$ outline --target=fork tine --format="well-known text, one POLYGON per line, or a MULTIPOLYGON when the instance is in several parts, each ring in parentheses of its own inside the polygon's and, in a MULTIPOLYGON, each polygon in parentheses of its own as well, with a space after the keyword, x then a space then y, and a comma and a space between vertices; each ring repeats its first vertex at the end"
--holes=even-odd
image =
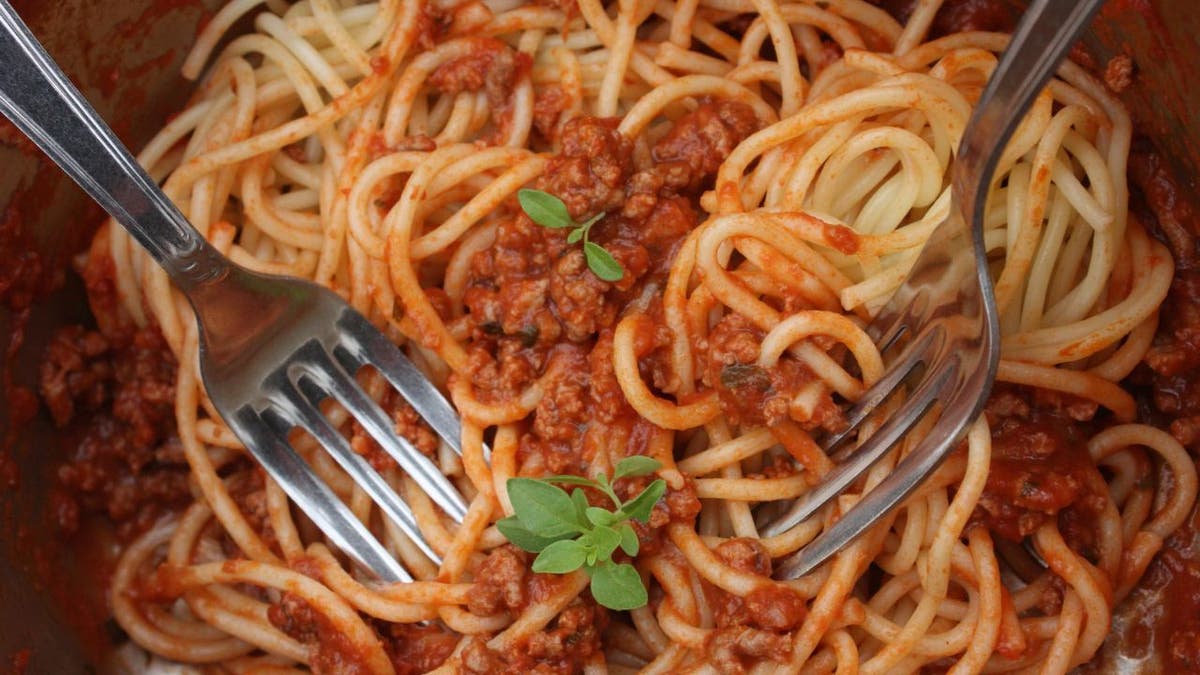
POLYGON ((763 528, 761 535, 767 537, 779 535, 811 517, 828 502, 840 494, 897 444, 904 435, 924 416, 948 382, 952 381, 957 371, 957 365, 951 365, 923 381, 901 407, 888 417, 885 423, 846 459, 821 478, 821 482, 799 498, 788 512, 763 528))
MULTIPOLYGON (((895 469, 855 504, 827 530, 783 562, 775 575, 782 579, 794 579, 810 572, 848 544, 903 501, 940 464, 950 449, 959 442, 967 426, 975 417, 972 411, 980 404, 972 397, 958 396, 962 391, 954 391, 949 397, 938 426, 920 441, 914 450, 902 459, 895 469), (940 421, 948 418, 954 421, 947 429, 940 428, 940 421)), ((957 379, 962 364, 956 359, 951 359, 947 372, 957 379)))
POLYGON ((307 430, 352 478, 402 531, 436 564, 441 565, 441 558, 424 540, 411 509, 399 496, 379 473, 360 455, 353 450, 343 435, 332 426, 324 415, 303 396, 282 373, 276 373, 269 386, 276 395, 272 397, 273 411, 287 427, 299 426, 307 430))
POLYGON ((247 405, 232 414, 227 416, 249 450, 290 498, 340 550, 350 556, 363 568, 371 571, 383 581, 389 583, 413 581, 407 571, 365 527, 295 451, 261 416, 247 405))
POLYGON ((903 297, 899 289, 865 330, 878 347, 881 354, 888 352, 908 330, 910 326, 920 323, 919 319, 927 314, 931 299, 927 290, 922 288, 903 297))
MULTIPOLYGON (((863 421, 880 405, 890 397, 915 368, 926 360, 931 351, 937 349, 944 338, 944 331, 938 325, 924 332, 906 348, 899 360, 892 364, 880 379, 868 389, 848 411, 846 417, 847 427, 839 432, 830 436, 823 444, 826 452, 832 452, 852 435, 863 421)), ((845 457, 838 460, 845 461, 845 457)))
POLYGON ((316 367, 303 369, 298 380, 299 389, 316 405, 327 395, 332 395, 348 410, 381 446, 455 522, 461 523, 467 512, 467 505, 454 486, 431 460, 420 452, 405 438, 394 431, 393 424, 386 414, 358 385, 350 374, 318 344, 312 343, 304 349, 304 358, 316 367), (314 386, 305 385, 310 381, 314 386))
MULTIPOLYGON (((459 419, 452 406, 432 382, 389 340, 362 315, 353 311, 346 311, 339 320, 343 336, 342 343, 334 350, 335 356, 342 351, 352 358, 355 365, 370 365, 377 369, 393 387, 397 389, 414 409, 457 454, 461 455, 461 427, 459 419)), ((350 371, 349 364, 342 363, 350 371)))

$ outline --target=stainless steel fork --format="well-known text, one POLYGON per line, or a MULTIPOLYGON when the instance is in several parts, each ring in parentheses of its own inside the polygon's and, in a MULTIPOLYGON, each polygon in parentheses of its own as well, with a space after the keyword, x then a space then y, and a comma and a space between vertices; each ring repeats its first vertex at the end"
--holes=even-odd
POLYGON ((986 199, 1002 151, 1036 96, 1049 80, 1103 0, 1033 0, 1020 21, 968 123, 951 170, 952 203, 948 217, 935 231, 903 284, 869 326, 869 332, 890 361, 886 374, 848 411, 848 429, 826 440, 826 451, 834 451, 852 438, 870 415, 908 381, 913 388, 904 401, 871 436, 854 449, 833 455, 840 462, 818 485, 800 498, 785 514, 762 529, 762 536, 777 536, 808 519, 865 474, 867 470, 905 438, 929 412, 939 416, 930 430, 885 478, 817 538, 778 565, 775 576, 790 580, 810 572, 895 508, 933 472, 981 412, 992 387, 1000 352, 999 324, 987 264, 982 227, 986 199))
POLYGON ((468 509, 462 497, 434 463, 398 434, 386 413, 358 386, 354 375, 364 366, 374 367, 396 388, 449 446, 459 453, 460 425, 456 414, 444 397, 383 334, 333 292, 306 281, 256 273, 232 263, 206 242, 144 171, 46 53, 8 3, 0 0, 0 113, 4 114, 129 231, 187 296, 200 322, 200 368, 207 392, 226 423, 284 491, 339 548, 384 581, 410 580, 411 576, 289 445, 288 433, 295 428, 307 429, 381 508, 434 562, 441 561, 421 536, 411 509, 324 416, 317 405, 326 398, 336 399, 451 518, 460 523, 468 509))

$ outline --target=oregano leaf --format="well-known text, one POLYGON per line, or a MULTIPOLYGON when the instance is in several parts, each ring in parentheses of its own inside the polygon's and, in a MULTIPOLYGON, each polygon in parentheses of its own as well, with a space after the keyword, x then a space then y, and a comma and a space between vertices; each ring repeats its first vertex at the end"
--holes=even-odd
POLYGON ((573 540, 561 540, 548 545, 537 557, 532 564, 532 570, 537 573, 565 574, 576 570, 582 567, 587 557, 587 551, 579 541, 573 540))
POLYGON ((543 481, 527 478, 509 478, 505 485, 516 516, 525 527, 533 533, 546 538, 554 538, 574 532, 583 532, 586 528, 586 523, 580 522, 576 517, 575 507, 567 493, 563 489, 543 481))
POLYGON ((583 248, 590 269, 600 279, 611 282, 618 281, 624 277, 624 269, 618 261, 603 247, 591 241, 585 241, 583 248))
POLYGON ((598 526, 591 531, 587 536, 595 550, 597 554, 598 559, 605 561, 610 560, 612 555, 620 545, 621 540, 621 536, 618 531, 611 527, 604 527, 598 526))
POLYGON ((614 564, 610 562, 599 566, 593 572, 591 578, 591 593, 598 603, 610 609, 619 611, 635 609, 644 606, 648 601, 648 596, 639 574, 633 566, 628 564, 614 564))
POLYGON ((571 494, 571 499, 575 507, 577 519, 582 522, 587 520, 587 510, 590 506, 585 493, 579 488, 575 488, 571 494))
POLYGON ((547 228, 560 229, 575 226, 566 206, 559 198, 544 191, 532 189, 520 189, 518 193, 518 201, 523 211, 537 224, 547 228))
POLYGON ((598 507, 588 507, 585 512, 586 519, 597 527, 609 527, 615 524, 619 519, 618 515, 606 509, 598 507))
POLYGON ((514 516, 510 516, 496 522, 497 529, 513 544, 526 552, 538 553, 559 539, 540 536, 532 532, 527 528, 514 516))
POLYGON ((566 474, 561 475, 555 475, 539 479, 538 480, 546 482, 567 485, 572 485, 588 487, 596 487, 597 483, 590 479, 581 476, 566 474))
POLYGON ((621 537, 620 548, 628 555, 632 557, 638 554, 640 547, 640 542, 635 530, 630 523, 626 522, 622 524, 619 532, 621 537))
POLYGON ((622 478, 631 477, 638 477, 648 475, 658 470, 663 465, 658 460, 642 455, 635 455, 621 459, 617 464, 614 469, 612 480, 615 481, 622 478))
POLYGON ((620 514, 628 518, 637 520, 643 523, 647 522, 655 505, 665 492, 666 484, 664 480, 658 478, 645 488, 639 495, 622 506, 620 514))

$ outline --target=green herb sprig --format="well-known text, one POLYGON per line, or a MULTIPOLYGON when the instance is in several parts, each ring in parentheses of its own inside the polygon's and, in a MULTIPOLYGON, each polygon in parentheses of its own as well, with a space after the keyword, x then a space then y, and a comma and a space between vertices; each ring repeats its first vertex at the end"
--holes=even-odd
POLYGON ((624 268, 604 247, 589 240, 589 233, 592 226, 604 216, 604 212, 595 215, 581 223, 576 223, 570 216, 566 206, 558 197, 543 191, 534 189, 520 189, 518 193, 518 200, 525 213, 538 225, 552 229, 572 229, 567 238, 568 243, 573 244, 582 240, 584 254, 590 269, 598 278, 611 282, 620 281, 624 276, 624 268))
POLYGON ((600 472, 594 480, 575 475, 561 475, 538 479, 514 478, 508 480, 506 486, 515 514, 497 522, 498 529, 516 546, 526 551, 538 554, 531 567, 537 573, 566 574, 581 568, 589 575, 592 595, 599 604, 614 610, 629 610, 643 606, 648 602, 647 592, 636 569, 630 563, 613 563, 612 556, 618 548, 630 556, 638 555, 639 541, 630 521, 648 522, 654 506, 666 491, 666 482, 657 478, 634 498, 624 502, 614 492, 613 483, 622 478, 646 476, 659 469, 662 463, 646 456, 631 456, 618 461, 611 480, 600 472), (590 505, 581 487, 591 487, 606 495, 615 506, 614 510, 590 505), (569 494, 555 484, 578 486, 569 494))

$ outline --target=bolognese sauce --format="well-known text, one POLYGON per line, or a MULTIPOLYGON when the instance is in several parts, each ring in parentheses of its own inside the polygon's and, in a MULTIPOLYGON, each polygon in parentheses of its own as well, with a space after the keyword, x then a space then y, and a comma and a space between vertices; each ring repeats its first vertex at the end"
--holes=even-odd
MULTIPOLYGON (((460 108, 469 140, 457 144, 462 156, 495 148, 525 119, 527 143, 553 152, 512 156, 543 167, 528 184, 559 199, 576 222, 603 214, 590 234, 624 269, 619 281, 601 279, 565 231, 539 226, 507 194, 475 229, 490 238, 482 248, 460 242, 422 262, 421 299, 463 346, 466 364, 445 384, 487 407, 517 406, 534 390, 529 411, 513 424, 515 476, 592 475, 628 455, 692 461, 699 456, 717 468, 693 474, 668 466, 669 486, 644 523, 634 522, 650 602, 633 620, 599 605, 576 576, 534 573, 531 554, 487 533, 449 571, 429 570, 427 581, 457 599, 427 606, 428 623, 384 621, 357 604, 354 611, 397 672, 424 672, 444 665, 468 672, 574 672, 604 663, 613 644, 626 661, 645 665, 667 652, 673 668, 707 663, 731 674, 804 655, 828 671, 872 639, 863 659, 899 649, 878 636, 899 634, 917 612, 939 528, 908 516, 888 522, 863 560, 830 573, 821 591, 771 581, 774 562, 790 543, 738 535, 757 526, 749 506, 762 491, 803 489, 831 465, 814 438, 843 429, 847 388, 787 349, 771 367, 760 365, 765 344, 786 316, 846 314, 851 279, 829 281, 862 254, 874 270, 899 253, 879 248, 876 235, 809 216, 815 234, 775 220, 781 209, 763 208, 758 225, 833 261, 818 270, 743 229, 713 247, 683 275, 683 300, 666 298, 682 258, 698 258, 695 234, 723 218, 744 196, 836 194, 837 182, 792 189, 811 167, 798 166, 766 179, 754 171, 820 147, 824 126, 798 134, 798 144, 746 152, 778 118, 779 95, 735 95, 705 79, 705 95, 680 94, 643 129, 623 132, 624 118, 583 115, 609 79, 592 60, 574 64, 591 80, 583 95, 567 81, 540 83, 530 101, 517 101, 515 90, 545 76, 518 41, 460 33, 485 6, 474 2, 458 16, 423 5, 407 39, 421 54, 449 55, 424 73, 421 119, 396 132, 371 130, 362 153, 373 163, 401 151, 435 155, 457 142, 438 138, 432 120, 460 108), (628 379, 639 378, 650 396, 678 409, 713 411, 703 423, 665 429, 630 402, 628 379), (438 281, 459 250, 470 250, 460 297, 438 281), (632 326, 634 373, 616 372, 617 331, 632 326), (504 640, 502 631, 557 601, 557 609, 532 631, 504 640), (754 294, 753 312, 724 295, 719 280, 726 280, 754 294), (678 340, 680 315, 701 329, 678 340), (721 178, 736 159, 744 176, 721 178), (767 429, 770 443, 741 431, 767 429)), ((998 560, 992 542, 1061 538, 1079 565, 1097 563, 1097 524, 1109 505, 1109 485, 1088 444, 1117 421, 1103 401, 1009 382, 998 386, 986 409, 991 438, 985 477, 945 560, 943 622, 982 615, 985 590, 996 627, 987 657, 1014 668, 1050 655, 1057 631, 1079 640, 1087 627, 1059 564, 1039 599, 1014 609, 1018 589, 973 587, 998 560)), ((81 429, 82 440, 60 468, 60 522, 69 532, 83 510, 103 513, 129 542, 172 520, 211 515, 183 457, 176 418, 178 370, 186 366, 151 319, 136 329, 121 303, 108 239, 100 236, 84 270, 97 329, 67 328, 55 338, 43 362, 42 393, 57 423, 81 429)), ((1135 219, 1168 244, 1179 267, 1152 347, 1129 381, 1143 388, 1143 418, 1169 421, 1172 434, 1192 451, 1200 442, 1199 282, 1193 276, 1197 222, 1168 173, 1152 155, 1136 156, 1130 174, 1149 207, 1135 219)), ((291 512, 272 505, 264 472, 218 450, 217 476, 239 517, 277 560, 272 568, 327 584, 323 544, 306 531, 273 530, 291 512)), ((304 647, 307 666, 318 672, 356 672, 372 659, 321 606, 291 587, 266 591, 247 582, 237 586, 277 633, 304 647)), ((1180 588, 1165 624, 1176 666, 1196 664, 1199 624, 1186 617, 1199 575, 1183 529, 1149 570, 1150 581, 1180 588)), ((756 59, 776 58, 759 16, 702 16, 695 61, 713 69, 735 43, 761 32, 756 59)), ((1005 1, 946 2, 928 36, 1009 28, 1016 15, 1005 1)), ((346 223, 334 245, 361 246, 407 194, 415 171, 405 170, 369 189, 363 228, 346 223)), ((819 34, 825 23, 804 26, 806 77, 814 82, 847 52, 889 44, 888 30, 866 30, 856 46, 819 34)), ((115 591, 159 606, 185 599, 186 590, 168 565, 115 591)), ((423 455, 438 457, 438 440, 407 404, 391 391, 378 401, 423 455)), ((328 160, 316 136, 284 146, 271 179, 309 178, 295 166, 328 160)), ((374 285, 356 276, 385 261, 357 247, 327 283, 374 285)), ((955 475, 939 506, 949 511, 983 442, 976 438, 948 464, 955 475)), ((490 176, 478 175, 415 212, 428 219, 471 197, 490 176)), ((346 425, 351 446, 384 474, 396 467, 356 422, 346 425)), ((805 338, 858 385, 848 345, 819 334, 805 338)), ((301 264, 311 252, 280 241, 253 249, 278 265, 301 264)), ((205 526, 227 561, 246 560, 222 519, 205 526)), ((300 180, 271 195, 276 205, 322 199, 300 180)), ((870 147, 870 162, 839 164, 842 175, 874 175, 888 151, 870 147)), ((923 160, 949 150, 921 121, 903 142, 932 144, 923 160)), ((529 8, 528 15, 576 18, 577 3, 552 2, 529 8)), ((662 67, 633 47, 625 56, 639 78, 662 67)), ((915 104, 910 116, 871 122, 865 136, 921 119, 915 104)), ((338 581, 379 603, 399 602, 376 586, 338 581)), ((640 493, 650 476, 614 481, 622 500, 640 493)), ((404 333, 407 307, 388 306, 380 319, 404 333)), ((578 40, 611 42, 601 17, 583 13, 596 25, 578 40)), ((1130 292, 1133 271, 1113 272, 1112 296, 1130 292)), ((673 30, 666 18, 652 31, 625 34, 653 41, 673 30)), ((910 17, 914 2, 882 2, 902 22, 910 17)), ((372 58, 376 77, 401 67, 397 59, 372 58)), ((846 222, 878 207, 864 192, 846 222)), ((788 77, 775 63, 745 81, 788 77)), ((494 496, 498 486, 483 482, 471 496, 494 496)), ((872 108, 843 118, 857 123, 878 113, 872 108)), ((841 503, 820 518, 830 523, 843 512, 841 503)), ((588 505, 601 506, 605 497, 588 489, 588 505)), ((976 57, 994 43, 977 35, 976 57)), ((932 200, 905 210, 932 213, 932 200)), ((934 668, 954 661, 947 656, 927 659, 934 668)), ((905 67, 926 78, 925 63, 905 67)), ((944 81, 920 95, 941 95, 944 81)), ((624 111, 641 100, 629 93, 624 111)), ((831 148, 824 161, 843 161, 831 148)))

